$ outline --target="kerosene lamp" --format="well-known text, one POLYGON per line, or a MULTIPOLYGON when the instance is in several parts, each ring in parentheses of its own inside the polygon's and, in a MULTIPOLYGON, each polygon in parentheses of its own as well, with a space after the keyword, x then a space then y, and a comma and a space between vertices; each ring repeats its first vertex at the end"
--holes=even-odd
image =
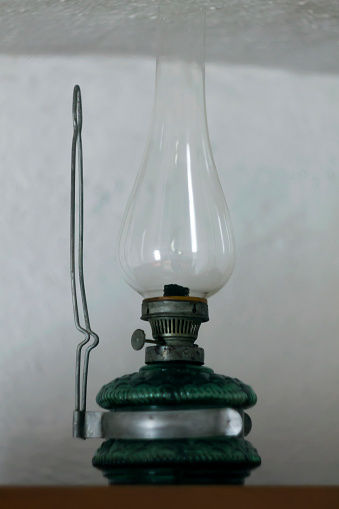
POLYGON ((196 344, 200 325, 209 320, 207 299, 223 287, 232 274, 235 257, 231 221, 213 159, 206 120, 204 80, 204 36, 205 14, 203 9, 171 4, 160 9, 158 22, 159 34, 154 111, 142 164, 125 212, 119 243, 119 257, 126 280, 143 298, 141 319, 150 323, 153 339, 147 339, 143 330, 139 329, 132 334, 132 347, 137 350, 150 343, 145 350, 145 365, 137 372, 117 378, 105 385, 98 393, 97 402, 106 412, 86 412, 86 389, 89 354, 99 341, 90 326, 86 301, 82 264, 83 217, 81 130, 82 123, 80 89, 75 87, 73 104, 74 130, 72 157, 71 271, 76 326, 86 337, 77 350, 76 385, 76 409, 74 413, 74 435, 81 438, 101 437, 106 439, 95 453, 92 464, 102 471, 111 484, 241 484, 252 469, 260 465, 260 458, 255 448, 244 438, 251 430, 251 420, 244 410, 256 404, 256 396, 251 387, 236 379, 214 373, 212 369, 204 366, 204 350, 196 344), (75 262, 75 217, 76 151, 79 155, 79 282, 85 321, 84 327, 80 325, 76 291, 75 262), (81 351, 88 344, 84 357, 82 391, 80 387, 81 351))

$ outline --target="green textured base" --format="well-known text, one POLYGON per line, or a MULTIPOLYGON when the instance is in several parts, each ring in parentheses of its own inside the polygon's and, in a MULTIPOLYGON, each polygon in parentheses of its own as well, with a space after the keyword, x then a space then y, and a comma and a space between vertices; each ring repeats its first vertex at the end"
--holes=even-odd
POLYGON ((127 407, 136 410, 147 407, 160 406, 164 407, 169 406, 178 408, 209 407, 221 406, 246 409, 255 405, 257 398, 252 388, 237 379, 217 374, 211 369, 207 367, 175 363, 159 363, 151 365, 143 366, 138 372, 122 376, 103 386, 97 396, 97 402, 102 408, 110 410, 127 407))
MULTIPOLYGON (((96 452, 92 464, 102 471, 111 484, 243 484, 250 471, 260 465, 261 460, 255 448, 242 437, 223 437, 216 437, 156 440, 119 440, 111 439, 104 442, 96 452)), ((135 414, 136 420, 138 410, 145 409, 159 410, 227 407, 242 411, 256 404, 256 395, 252 388, 239 380, 214 373, 212 369, 202 366, 174 363, 160 363, 142 367, 138 372, 120 377, 105 385, 98 394, 97 401, 100 406, 111 411, 128 410, 135 414)))
POLYGON ((190 439, 156 440, 109 440, 103 443, 96 453, 93 459, 93 465, 102 471, 109 480, 110 484, 243 484, 244 480, 249 474, 251 470, 259 466, 261 462, 259 455, 251 443, 242 438, 222 437, 218 438, 190 439))
POLYGON ((230 471, 219 466, 214 467, 210 466, 208 469, 192 466, 188 468, 165 468, 147 469, 143 468, 125 469, 112 469, 108 471, 103 470, 103 474, 108 480, 110 485, 128 484, 139 485, 200 485, 204 484, 213 485, 243 485, 245 478, 249 475, 249 471, 239 469, 238 472, 234 470, 230 471))

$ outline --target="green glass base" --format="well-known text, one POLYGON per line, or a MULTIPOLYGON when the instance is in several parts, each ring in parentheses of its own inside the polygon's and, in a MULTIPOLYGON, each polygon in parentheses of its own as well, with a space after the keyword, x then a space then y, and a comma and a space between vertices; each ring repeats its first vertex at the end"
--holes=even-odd
MULTIPOLYGON (((111 484, 243 484, 250 471, 260 465, 261 460, 255 448, 241 436, 237 437, 222 436, 206 438, 121 440, 110 439, 104 442, 96 452, 92 464, 102 471, 111 484)), ((252 388, 236 379, 216 374, 210 368, 192 365, 175 363, 162 364, 160 363, 142 367, 139 372, 116 379, 104 386, 98 394, 97 401, 99 405, 112 411, 123 409, 132 411, 137 419, 138 410, 149 408, 153 409, 182 409, 228 407, 241 411, 256 404, 256 396, 252 388)))
POLYGON ((205 483, 212 484, 242 484, 252 469, 258 467, 261 462, 259 455, 251 443, 242 438, 228 437, 187 439, 147 440, 108 440, 97 450, 93 459, 93 465, 102 471, 111 484, 177 484, 205 483))
POLYGON ((129 469, 125 470, 120 469, 112 469, 108 471, 103 471, 103 475, 108 479, 110 485, 121 485, 125 484, 132 485, 197 485, 243 485, 245 478, 249 475, 249 471, 243 470, 229 470, 219 467, 209 467, 208 471, 204 468, 200 468, 196 465, 185 469, 176 467, 170 468, 158 468, 154 469, 142 468, 129 469))
POLYGON ((226 407, 247 409, 255 405, 257 398, 252 388, 237 379, 217 374, 210 368, 182 363, 159 363, 142 367, 138 372, 122 376, 114 380, 102 387, 97 396, 97 402, 102 408, 112 410, 118 408, 122 409, 127 407, 133 410, 140 410, 141 408, 158 406, 182 408, 213 407, 226 407))

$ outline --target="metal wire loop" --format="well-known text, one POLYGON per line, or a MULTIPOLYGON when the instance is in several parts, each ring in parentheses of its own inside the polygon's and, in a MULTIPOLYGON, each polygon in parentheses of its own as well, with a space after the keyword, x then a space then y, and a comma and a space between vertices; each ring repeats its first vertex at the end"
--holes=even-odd
POLYGON ((90 324, 84 280, 83 257, 83 233, 84 215, 83 211, 84 207, 83 188, 83 160, 81 130, 82 130, 82 104, 80 87, 76 85, 73 92, 73 103, 72 107, 73 119, 73 131, 71 165, 71 203, 70 226, 70 269, 72 296, 75 327, 86 337, 77 345, 76 356, 75 385, 75 411, 86 411, 87 385, 89 360, 90 352, 99 344, 99 336, 91 329, 90 324), (78 265, 77 269, 83 315, 85 324, 83 327, 80 323, 78 298, 77 296, 76 273, 75 239, 76 223, 76 174, 78 168, 78 255, 77 259, 78 265), (81 385, 81 370, 82 350, 85 345, 89 343, 92 337, 93 342, 86 348, 83 364, 82 383, 81 385))

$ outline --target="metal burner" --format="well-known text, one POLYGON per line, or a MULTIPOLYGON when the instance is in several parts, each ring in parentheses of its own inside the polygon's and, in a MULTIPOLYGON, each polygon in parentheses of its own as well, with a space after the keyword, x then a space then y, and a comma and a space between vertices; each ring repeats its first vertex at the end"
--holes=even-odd
POLYGON ((168 361, 179 362, 181 361, 200 364, 204 363, 204 350, 195 345, 201 323, 209 321, 207 300, 194 297, 168 296, 157 298, 145 299, 142 304, 142 314, 141 319, 150 323, 154 340, 147 340, 145 334, 142 330, 138 329, 133 333, 131 341, 134 349, 138 350, 142 348, 145 343, 155 343, 156 346, 146 348, 146 365, 155 362, 168 361))

